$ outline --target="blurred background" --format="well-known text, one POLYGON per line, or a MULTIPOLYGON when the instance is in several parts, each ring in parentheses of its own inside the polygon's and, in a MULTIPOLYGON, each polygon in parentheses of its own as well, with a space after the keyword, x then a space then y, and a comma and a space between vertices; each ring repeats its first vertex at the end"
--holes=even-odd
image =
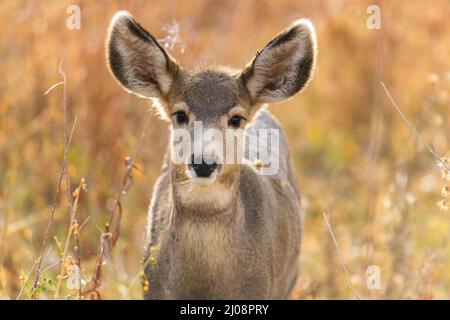
MULTIPOLYGON (((68 172, 72 193, 84 176, 88 191, 80 192, 76 220, 84 225, 78 235, 79 254, 75 252, 76 240, 72 236, 64 263, 63 277, 68 277, 67 271, 80 257, 82 278, 88 281, 94 273, 102 232, 122 183, 126 157, 134 154, 150 109, 148 101, 134 97, 121 89, 106 68, 104 50, 105 35, 111 17, 118 9, 126 9, 167 48, 178 61, 189 68, 208 61, 241 68, 272 38, 295 19, 306 17, 314 22, 318 33, 319 55, 314 79, 299 96, 270 108, 284 126, 292 152, 301 189, 304 224, 299 280, 292 295, 292 299, 353 299, 358 295, 364 299, 450 299, 450 216, 448 194, 450 175, 440 168, 426 146, 411 130, 392 106, 380 84, 382 80, 399 106, 416 128, 441 156, 450 155, 450 41, 450 1, 379 1, 333 0, 311 1, 285 0, 199 1, 14 1, 0 2, 0 299, 31 299, 35 268, 49 219, 64 156, 63 85, 44 95, 48 88, 62 80, 58 70, 60 62, 67 77, 67 125, 69 132, 74 118, 78 118, 68 156, 68 172), (381 29, 368 29, 368 9, 372 3, 381 7, 381 29), (81 29, 68 29, 66 23, 73 12, 66 10, 72 3, 80 7, 81 29), (324 219, 323 210, 327 215, 341 252, 340 258, 324 219), (380 286, 374 282, 372 269, 379 276, 380 286)), ((138 299, 142 298, 141 263, 146 213, 153 185, 159 173, 168 138, 167 123, 154 116, 133 173, 133 183, 122 201, 121 234, 110 258, 104 262, 99 292, 102 299, 138 299)), ((36 298, 53 300, 70 221, 65 183, 63 178, 41 270, 40 289, 36 298)), ((78 293, 62 283, 61 298, 76 298, 78 293)))

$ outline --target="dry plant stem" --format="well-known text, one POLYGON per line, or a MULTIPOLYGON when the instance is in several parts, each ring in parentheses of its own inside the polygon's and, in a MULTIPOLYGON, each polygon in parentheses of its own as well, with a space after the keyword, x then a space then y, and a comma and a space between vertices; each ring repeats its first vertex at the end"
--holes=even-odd
MULTIPOLYGON (((66 145, 68 141, 67 124, 67 79, 62 67, 63 61, 63 57, 60 62, 59 69, 59 73, 61 76, 63 80, 63 107, 64 141, 66 145)), ((65 180, 66 188, 66 195, 69 207, 69 213, 72 209, 72 202, 70 190, 70 184, 67 166, 69 165, 66 162, 64 169, 65 180)))
POLYGON ((81 192, 82 185, 84 182, 84 178, 82 178, 80 183, 75 193, 76 193, 75 199, 73 204, 71 213, 69 227, 63 252, 60 273, 57 278, 58 279, 54 297, 55 299, 59 299, 59 296, 62 280, 64 276, 64 264, 67 254, 70 242, 70 239, 74 230, 75 224, 75 217, 78 206, 78 203, 81 192))
POLYGON ((151 111, 148 115, 144 128, 139 141, 132 158, 127 157, 125 160, 126 162, 125 170, 121 188, 117 194, 115 199, 114 206, 111 211, 108 224, 111 231, 111 236, 110 240, 112 241, 112 247, 114 246, 119 236, 120 232, 120 222, 122 215, 122 208, 121 199, 127 192, 131 186, 132 182, 132 172, 136 167, 135 163, 141 152, 143 145, 144 140, 148 133, 149 127, 152 117, 151 111))
POLYGON ((349 286, 354 296, 359 300, 361 299, 359 295, 352 285, 351 280, 350 274, 347 268, 341 252, 336 239, 333 231, 326 215, 325 211, 323 211, 323 214, 328 230, 333 241, 337 252, 340 259, 341 264, 344 270, 347 280, 349 286))
MULTIPOLYGON (((16 298, 16 300, 20 300, 20 299, 27 284, 30 278, 38 263, 38 261, 35 261, 24 282, 16 298)), ((44 272, 46 271, 58 263, 60 262, 58 261, 57 263, 50 266, 41 271, 44 272)), ((49 248, 46 253, 45 257, 47 258, 51 250, 51 248, 49 248)), ((45 260, 44 258, 43 260, 45 260)))
MULTIPOLYGON (((374 217, 376 213, 376 201, 379 191, 379 183, 377 178, 375 178, 376 170, 380 153, 380 147, 383 134, 383 115, 380 103, 381 92, 378 84, 381 81, 383 68, 383 60, 384 34, 383 29, 378 30, 377 53, 375 62, 376 72, 373 83, 373 88, 374 94, 372 104, 373 102, 373 109, 371 117, 371 131, 368 154, 368 175, 366 201, 366 222, 368 225, 368 235, 366 239, 366 246, 365 265, 372 265, 372 256, 370 248, 374 246, 374 217)), ((370 300, 372 291, 367 288, 366 291, 366 298, 370 300)), ((380 1, 376 2, 380 7, 381 5, 380 1)))
POLYGON ((100 238, 100 250, 97 256, 95 271, 89 283, 88 289, 82 293, 85 295, 93 294, 100 299, 100 295, 97 288, 100 286, 100 280, 102 273, 102 267, 105 256, 109 254, 111 250, 115 245, 120 233, 120 222, 122 214, 122 207, 121 202, 122 198, 127 192, 131 186, 132 180, 132 173, 133 169, 137 169, 135 163, 141 152, 146 135, 147 136, 152 116, 152 112, 149 112, 139 141, 132 158, 126 158, 126 166, 121 188, 116 196, 114 206, 110 212, 109 222, 107 223, 103 232, 100 238))
POLYGON ((68 160, 68 152, 73 136, 78 118, 75 117, 72 128, 70 133, 69 138, 65 146, 64 154, 64 158, 62 168, 59 177, 57 189, 55 195, 52 206, 51 212, 48 223, 47 227, 41 247, 41 251, 38 259, 36 272, 35 277, 32 294, 32 299, 36 299, 36 290, 39 283, 40 278, 40 274, 42 263, 42 259, 46 244, 48 240, 49 236, 50 230, 53 224, 54 216, 55 211, 58 197, 61 187, 61 183, 64 176, 64 168, 66 167, 68 160))
MULTIPOLYGON (((62 69, 62 65, 63 59, 61 59, 61 61, 59 65, 59 73, 63 79, 64 86, 63 87, 63 105, 64 121, 63 119, 64 125, 64 143, 67 144, 67 140, 70 138, 67 136, 67 80, 66 75, 62 69)), ((67 162, 66 165, 64 169, 64 173, 66 182, 66 192, 67 202, 69 205, 69 213, 72 209, 72 198, 70 194, 70 188, 69 173, 67 170, 67 162)))
POLYGON ((35 294, 39 281, 40 274, 40 270, 42 265, 42 255, 47 241, 49 236, 49 232, 53 222, 57 199, 61 186, 62 179, 65 178, 66 188, 66 193, 67 199, 69 206, 69 211, 73 210, 72 209, 72 202, 70 192, 70 184, 67 170, 68 162, 67 157, 68 151, 75 127, 77 120, 77 116, 75 118, 71 132, 69 137, 67 131, 67 79, 62 67, 63 61, 63 57, 60 62, 58 71, 61 76, 63 81, 56 84, 49 88, 44 94, 45 96, 49 93, 55 88, 62 84, 63 86, 63 112, 64 146, 65 146, 64 153, 64 157, 62 170, 59 178, 57 190, 55 196, 49 221, 43 242, 42 244, 41 253, 38 259, 38 266, 36 272, 35 281, 33 287, 32 299, 36 298, 35 294))
POLYGON ((129 188, 132 180, 132 171, 135 167, 135 162, 139 156, 141 152, 146 135, 147 137, 150 122, 152 118, 152 114, 153 113, 149 112, 144 128, 134 154, 134 155, 131 159, 127 159, 127 161, 123 180, 122 181, 122 186, 120 190, 115 199, 115 204, 112 210, 110 215, 109 224, 112 225, 115 214, 115 211, 119 208, 121 199, 123 195, 125 195, 129 188))
POLYGON ((85 224, 89 219, 89 217, 88 216, 80 226, 76 220, 74 222, 74 231, 75 245, 74 249, 76 256, 77 260, 77 264, 80 272, 79 283, 78 282, 79 287, 78 292, 78 300, 82 299, 82 283, 81 270, 82 270, 81 263, 81 256, 80 249, 81 251, 80 242, 80 233, 85 224))
POLYGON ((22 295, 26 285, 37 264, 35 263, 34 263, 23 284, 16 298, 16 300, 20 300, 20 299, 22 295))
POLYGON ((64 84, 64 81, 60 81, 62 82, 59 82, 51 86, 43 95, 46 95, 52 91, 52 90, 61 85, 64 84))
MULTIPOLYGON (((100 243, 100 250, 97 256, 96 261, 95 270, 93 275, 88 285, 88 288, 82 294, 89 297, 95 296, 99 299, 102 297, 98 291, 98 287, 100 286, 100 282, 102 274, 102 265, 105 253, 106 243, 107 242, 106 238, 110 237, 110 235, 107 231, 107 233, 102 233, 100 243)), ((105 227, 108 229, 108 226, 105 227)))
POLYGON ((74 229, 75 246, 74 250, 76 254, 77 262, 78 267, 80 272, 78 287, 79 292, 78 293, 78 299, 81 300, 82 296, 82 286, 81 267, 81 263, 80 244, 79 237, 80 227, 75 219, 74 224, 74 229))
POLYGON ((387 95, 392 104, 396 110, 400 115, 405 123, 409 126, 415 135, 425 144, 429 151, 442 166, 450 173, 450 169, 441 156, 437 154, 433 148, 427 141, 418 131, 402 112, 392 97, 385 85, 383 81, 380 81, 380 83, 387 95))
MULTIPOLYGON (((64 139, 64 143, 67 144, 68 137, 67 132, 67 79, 62 67, 63 62, 63 58, 61 58, 58 73, 62 76, 63 81, 55 84, 48 89, 44 94, 45 96, 52 91, 52 90, 60 85, 63 85, 63 119, 64 139)), ((64 171, 66 187, 66 193, 67 199, 69 206, 69 212, 71 211, 72 201, 70 193, 70 183, 67 168, 67 163, 64 171)))

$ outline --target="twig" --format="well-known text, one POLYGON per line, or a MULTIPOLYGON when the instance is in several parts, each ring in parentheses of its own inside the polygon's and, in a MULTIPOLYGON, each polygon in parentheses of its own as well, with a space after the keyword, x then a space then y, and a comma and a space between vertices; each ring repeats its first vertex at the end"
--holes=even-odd
POLYGON ((101 234, 100 241, 100 249, 97 257, 95 270, 93 276, 89 282, 88 287, 83 293, 83 295, 93 295, 100 300, 100 294, 97 289, 100 285, 100 279, 102 275, 102 269, 104 258, 110 254, 117 241, 120 234, 120 223, 123 212, 121 201, 123 197, 131 187, 133 181, 132 176, 133 169, 140 171, 135 164, 135 163, 141 152, 146 135, 147 136, 152 116, 152 112, 149 112, 139 141, 132 158, 127 156, 125 159, 125 171, 121 187, 115 198, 114 206, 110 211, 110 215, 109 220, 101 234))
POLYGON ((60 85, 64 84, 64 81, 60 81, 62 82, 59 82, 51 86, 43 95, 47 95, 49 93, 54 89, 60 85))
POLYGON ((133 169, 137 168, 135 163, 141 152, 146 135, 147 136, 151 121, 152 117, 152 113, 150 112, 144 125, 144 128, 139 141, 132 158, 128 157, 125 158, 125 169, 124 176, 122 180, 122 185, 119 191, 116 196, 114 206, 110 212, 109 225, 112 231, 112 246, 114 246, 119 236, 120 232, 120 222, 122 215, 122 207, 121 202, 122 198, 128 191, 132 184, 132 173, 133 169))
POLYGON ((61 183, 64 176, 64 168, 66 167, 68 160, 68 152, 78 118, 75 117, 69 138, 65 146, 64 154, 64 158, 61 172, 60 172, 57 189, 55 194, 49 219, 47 227, 41 249, 40 255, 38 258, 36 273, 33 288, 32 299, 36 299, 36 290, 39 283, 40 278, 40 274, 42 263, 42 259, 46 244, 49 236, 50 230, 53 224, 55 209, 56 211, 56 205, 58 197, 61 187, 61 183))
MULTIPOLYGON (((33 265, 24 282, 16 298, 16 300, 20 300, 20 296, 21 297, 26 286, 30 278, 38 263, 38 261, 34 261, 33 265)), ((48 257, 51 248, 49 248, 45 256, 48 257)), ((53 265, 48 267, 41 271, 43 272, 47 271, 49 268, 53 266, 53 265)), ((59 261, 58 262, 59 264, 59 261)))
MULTIPOLYGON (((102 233, 100 240, 100 250, 97 256, 96 261, 95 270, 86 290, 82 294, 86 296, 96 297, 97 299, 101 299, 101 295, 98 291, 98 287, 100 286, 100 282, 102 274, 102 266, 105 253, 106 244, 107 240, 110 236, 109 232, 102 233)), ((108 223, 105 227, 105 231, 108 231, 109 225, 108 227, 108 223)))
POLYGON ((32 299, 36 299, 36 291, 39 281, 42 263, 42 255, 44 251, 46 243, 48 240, 50 230, 53 222, 57 199, 60 191, 62 179, 65 178, 67 199, 69 206, 69 212, 72 211, 72 202, 70 192, 70 183, 67 169, 68 163, 68 151, 73 135, 78 117, 75 117, 70 135, 69 137, 67 134, 67 79, 62 67, 63 61, 63 57, 60 62, 58 72, 62 77, 63 81, 52 86, 43 94, 46 95, 59 85, 63 84, 63 111, 64 117, 63 121, 64 137, 64 158, 61 172, 59 177, 57 190, 55 195, 47 228, 42 244, 41 253, 38 259, 38 263, 33 288, 32 299))
POLYGON ((79 199, 82 189, 85 190, 85 180, 86 179, 82 178, 79 185, 75 191, 75 199, 72 207, 70 219, 69 228, 67 235, 63 253, 62 256, 62 261, 60 273, 58 277, 57 285, 55 291, 55 296, 54 294, 55 299, 59 299, 59 294, 63 277, 64 277, 64 264, 69 246, 71 237, 74 230, 75 224, 74 224, 76 212, 77 212, 79 199))
POLYGON ((20 300, 20 298, 22 295, 28 281, 35 268, 37 264, 35 263, 33 263, 33 265, 24 282, 19 292, 17 298, 16 296, 16 300, 20 300))
MULTIPOLYGON (((63 58, 62 57, 60 62, 59 69, 59 73, 61 76, 63 80, 63 117, 64 137, 64 141, 66 145, 68 141, 67 128, 67 79, 62 67, 63 62, 63 58)), ((64 169, 65 180, 66 188, 66 195, 69 207, 69 212, 73 211, 72 210, 72 202, 70 188, 70 182, 67 168, 68 164, 66 162, 64 169)))
POLYGON ((361 299, 359 295, 352 285, 350 274, 347 268, 341 252, 334 234, 330 224, 327 218, 325 211, 323 211, 323 214, 328 230, 333 241, 337 252, 340 259, 341 264, 343 267, 347 280, 349 286, 351 290, 355 297, 359 300, 361 299))
POLYGON ((450 169, 441 156, 437 154, 433 148, 427 141, 418 131, 402 112, 392 97, 385 85, 383 81, 379 81, 382 87, 386 93, 389 99, 396 110, 399 113, 403 120, 410 128, 417 137, 425 144, 428 149, 428 150, 443 167, 444 168, 450 173, 450 169))
POLYGON ((113 226, 115 215, 116 210, 119 210, 119 220, 116 220, 116 225, 114 225, 113 240, 113 245, 117 241, 120 231, 117 227, 120 222, 121 212, 122 212, 121 203, 122 196, 124 196, 127 192, 131 186, 132 182, 132 173, 133 169, 137 169, 139 171, 136 166, 135 163, 141 152, 145 138, 148 133, 149 127, 152 117, 152 113, 150 112, 144 125, 144 128, 139 141, 132 158, 128 157, 125 158, 125 170, 121 188, 116 196, 115 201, 114 207, 111 211, 109 222, 110 226, 113 226))
MULTIPOLYGON (((62 76, 63 81, 57 83, 51 86, 44 94, 45 96, 58 86, 63 85, 63 121, 64 139, 64 143, 67 144, 68 137, 67 134, 67 79, 62 67, 63 62, 63 58, 61 58, 59 66, 58 73, 62 76)), ((67 163, 64 169, 65 182, 66 186, 66 193, 67 199, 69 206, 69 212, 71 211, 72 203, 70 192, 70 184, 67 167, 67 163)))
POLYGON ((80 231, 80 227, 75 219, 74 224, 74 233, 75 243, 74 250, 76 255, 77 263, 79 271, 78 286, 78 299, 81 300, 82 298, 82 288, 81 263, 80 244, 79 237, 80 231))

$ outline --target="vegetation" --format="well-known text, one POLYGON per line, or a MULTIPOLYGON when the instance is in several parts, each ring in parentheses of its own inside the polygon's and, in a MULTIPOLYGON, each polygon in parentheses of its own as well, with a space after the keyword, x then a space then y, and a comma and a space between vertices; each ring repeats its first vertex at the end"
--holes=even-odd
POLYGON ((213 61, 240 68, 277 32, 297 18, 308 17, 314 22, 318 31, 319 54, 315 77, 306 90, 293 99, 270 108, 285 128, 291 148, 301 189, 304 219, 300 277, 291 298, 298 299, 359 298, 450 299, 450 210, 448 158, 450 154, 450 22, 450 5, 448 1, 380 1, 382 30, 369 30, 366 25, 368 1, 339 1, 255 0, 233 1, 76 1, 81 9, 81 28, 72 30, 66 27, 68 1, 16 1, 0 2, 0 68, 2 75, 0 82, 0 298, 9 299, 139 299, 151 286, 142 274, 142 251, 146 213, 153 185, 159 173, 167 141, 167 123, 151 115, 149 102, 132 96, 121 90, 105 66, 104 41, 110 18, 118 9, 126 9, 151 30, 181 63, 189 66, 213 61), (367 286, 367 268, 373 264, 381 271, 381 288, 370 290, 367 286), (393 101, 414 127, 408 126, 393 101), (72 276, 79 271, 82 278, 72 276))

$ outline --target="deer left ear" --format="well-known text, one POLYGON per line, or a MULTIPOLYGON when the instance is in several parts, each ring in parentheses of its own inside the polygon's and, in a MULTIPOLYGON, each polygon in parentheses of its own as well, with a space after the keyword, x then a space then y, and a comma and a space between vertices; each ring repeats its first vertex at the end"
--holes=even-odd
POLYGON ((162 48, 154 37, 147 31, 126 11, 120 11, 114 15, 109 28, 106 44, 106 49, 107 61, 111 71, 116 78, 125 89, 133 93, 143 97, 164 99, 171 87, 179 71, 179 66, 171 56, 162 48))
POLYGON ((252 104, 271 103, 279 102, 291 97, 301 90, 309 81, 314 70, 317 53, 316 35, 313 24, 308 19, 301 19, 296 21, 283 32, 267 44, 264 48, 244 69, 241 74, 241 80, 249 94, 252 104))

